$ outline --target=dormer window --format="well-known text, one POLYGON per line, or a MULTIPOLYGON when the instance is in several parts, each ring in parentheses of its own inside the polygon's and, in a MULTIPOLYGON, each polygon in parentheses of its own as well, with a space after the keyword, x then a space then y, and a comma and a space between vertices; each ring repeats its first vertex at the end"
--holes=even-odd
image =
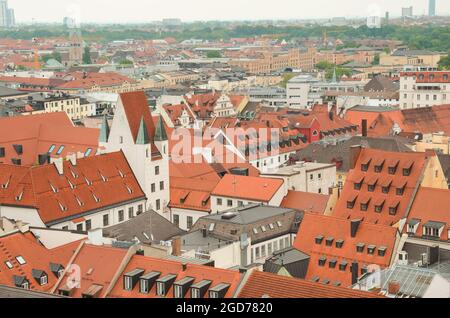
POLYGON ((329 268, 333 269, 335 268, 337 264, 337 260, 335 259, 333 259, 329 261, 329 268))
POLYGON ((386 254, 387 248, 382 246, 378 248, 378 256, 384 257, 386 254))
POLYGON ((376 246, 373 245, 369 245, 367 251, 369 255, 374 255, 375 250, 376 246))
POLYGON ((364 178, 362 178, 358 180, 354 183, 354 190, 361 190, 364 178))
POLYGON ((191 298, 203 298, 205 295, 212 282, 213 281, 207 280, 203 280, 191 286, 191 298))
POLYGON ((326 240, 326 246, 332 246, 333 244, 334 238, 332 237, 328 237, 326 240))
POLYGON ((152 287, 161 274, 162 273, 154 271, 140 277, 140 284, 139 289, 140 293, 144 294, 148 294, 150 291, 152 287))
POLYGON ((157 286, 156 294, 163 297, 165 296, 175 280, 177 276, 178 275, 170 274, 163 277, 161 278, 156 281, 156 288, 157 286))
POLYGON ((174 283, 174 288, 173 292, 174 294, 174 298, 184 298, 187 292, 194 281, 194 278, 192 277, 185 277, 179 281, 174 283))
POLYGON ((383 209, 385 202, 386 201, 382 200, 381 201, 375 204, 375 212, 377 213, 381 213, 383 209))
POLYGON ((430 221, 423 225, 423 236, 429 237, 430 238, 439 239, 442 231, 445 226, 445 223, 433 221, 430 221))
POLYGON ((345 271, 347 267, 348 264, 347 261, 342 261, 339 265, 339 270, 341 271, 345 271))
POLYGON ((318 265, 322 267, 326 265, 325 264, 327 259, 325 256, 321 256, 318 260, 318 265))
POLYGON ((375 191, 378 180, 376 179, 372 181, 368 184, 368 190, 369 192, 373 192, 375 191))
POLYGON ((209 298, 224 298, 231 284, 221 283, 209 290, 209 298))
POLYGON ((404 193, 406 185, 402 186, 396 189, 396 195, 398 196, 402 196, 404 193))
POLYGON ((408 222, 407 231, 408 234, 413 234, 413 236, 416 232, 419 224, 420 224, 421 220, 413 218, 408 222))
POLYGON ((315 238, 315 243, 318 245, 320 245, 322 242, 324 238, 322 235, 320 235, 315 238))
POLYGON ((396 161, 390 164, 388 168, 388 173, 391 175, 395 175, 396 173, 399 162, 397 159, 396 161))
POLYGON ((360 210, 363 211, 367 211, 368 209, 369 204, 370 200, 370 198, 365 198, 367 199, 362 200, 360 204, 360 210))
POLYGON ((51 188, 54 193, 58 193, 58 189, 54 186, 53 187, 52 183, 49 182, 49 184, 51 188))
POLYGON ((347 208, 349 209, 353 209, 357 198, 357 195, 354 195, 348 199, 347 202, 347 208))
POLYGON ((133 289, 139 280, 140 277, 144 274, 144 270, 142 269, 136 269, 132 271, 125 274, 123 280, 124 285, 124 290, 129 291, 133 290, 133 289))
POLYGON ((91 186, 92 184, 92 182, 88 179, 85 177, 85 180, 88 186, 91 186))
POLYGON ((409 161, 402 170, 403 172, 403 176, 410 176, 412 168, 412 167, 414 163, 413 161, 409 161))
POLYGON ((384 165, 385 160, 383 160, 379 162, 374 166, 374 171, 377 173, 381 173, 384 165))
POLYGON ((384 194, 388 194, 390 190, 392 182, 391 180, 390 182, 382 186, 382 193, 384 194))
POLYGON ((389 213, 390 215, 394 215, 397 214, 399 203, 398 201, 397 203, 395 203, 389 207, 389 213))
POLYGON ((365 244, 363 243, 358 243, 356 246, 356 250, 358 253, 362 253, 364 252, 365 244))
POLYGON ((342 248, 344 244, 344 240, 340 239, 338 240, 336 240, 336 248, 340 249, 341 248, 342 248))

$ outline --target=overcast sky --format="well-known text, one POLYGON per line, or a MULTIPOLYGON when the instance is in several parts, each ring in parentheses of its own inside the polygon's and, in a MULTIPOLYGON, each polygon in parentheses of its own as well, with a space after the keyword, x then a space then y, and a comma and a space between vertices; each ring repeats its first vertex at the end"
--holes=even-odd
MULTIPOLYGON (((414 15, 426 14, 428 10, 428 0, 9 0, 9 6, 15 9, 17 22, 31 22, 33 19, 38 22, 61 22, 64 16, 79 16, 81 22, 144 22, 160 20, 164 18, 179 18, 185 21, 206 20, 249 20, 272 19, 294 19, 325 18, 338 16, 355 17, 367 16, 369 13, 378 12, 382 17, 387 10, 393 16, 399 16, 401 12, 401 7, 414 5, 414 15)), ((438 14, 450 15, 450 0, 437 0, 437 10, 438 14)))

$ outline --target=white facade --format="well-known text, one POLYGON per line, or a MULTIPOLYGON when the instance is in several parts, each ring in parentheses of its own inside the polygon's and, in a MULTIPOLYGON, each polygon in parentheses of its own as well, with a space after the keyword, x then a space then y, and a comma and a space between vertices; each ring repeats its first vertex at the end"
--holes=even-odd
POLYGON ((286 196, 287 192, 284 186, 281 186, 272 197, 269 201, 249 200, 245 198, 235 197, 228 197, 213 195, 211 197, 211 209, 212 213, 217 213, 225 211, 230 209, 239 207, 250 204, 254 204, 254 203, 258 204, 260 203, 264 205, 276 206, 280 206, 283 199, 286 196))
POLYGON ((100 143, 101 147, 105 147, 105 153, 114 152, 122 150, 126 157, 134 174, 147 198, 146 208, 154 210, 166 218, 170 220, 170 215, 167 206, 170 199, 169 170, 168 141, 158 142, 154 142, 160 152, 163 158, 152 158, 152 147, 151 143, 142 145, 135 143, 126 115, 124 107, 122 102, 119 97, 116 111, 107 143, 100 143))
POLYGON ((284 181, 284 185, 286 193, 289 190, 322 194, 329 194, 329 189, 335 187, 336 177, 336 166, 333 164, 309 163, 303 162, 299 162, 294 166, 283 167, 277 170, 273 170, 272 172, 262 173, 260 177, 277 178, 282 178, 284 181))
POLYGON ((450 81, 448 78, 446 83, 417 83, 417 79, 416 76, 401 76, 400 81, 400 108, 403 109, 419 108, 446 104, 450 104, 450 81))
POLYGON ((188 209, 175 208, 171 208, 171 222, 178 226, 180 229, 184 230, 189 231, 192 227, 197 221, 198 219, 207 215, 208 215, 208 212, 203 211, 199 211, 188 209))

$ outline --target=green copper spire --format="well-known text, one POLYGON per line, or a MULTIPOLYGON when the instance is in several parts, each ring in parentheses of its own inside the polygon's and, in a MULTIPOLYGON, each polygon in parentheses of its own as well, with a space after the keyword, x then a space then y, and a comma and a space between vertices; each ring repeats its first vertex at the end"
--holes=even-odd
POLYGON ((100 133, 99 137, 99 141, 102 142, 107 143, 109 138, 110 130, 107 119, 107 117, 105 114, 103 117, 100 133))
POLYGON ((155 141, 167 141, 168 139, 166 131, 164 125, 163 121, 162 116, 159 116, 158 122, 156 128, 155 137, 155 141))
POLYGON ((142 116, 138 132, 138 135, 136 140, 136 144, 140 144, 142 145, 149 144, 150 142, 150 138, 148 132, 147 127, 144 121, 144 119, 142 116))
POLYGON ((333 83, 337 83, 337 80, 336 67, 334 69, 332 80, 331 82, 333 83))

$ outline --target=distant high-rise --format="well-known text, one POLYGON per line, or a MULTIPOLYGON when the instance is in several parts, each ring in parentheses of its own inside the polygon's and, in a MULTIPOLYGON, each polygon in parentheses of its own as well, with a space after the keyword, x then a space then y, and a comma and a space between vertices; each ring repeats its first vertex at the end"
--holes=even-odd
POLYGON ((436 16, 436 0, 429 0, 429 16, 436 16))
POLYGON ((402 17, 413 17, 413 6, 408 7, 402 8, 402 17))
POLYGON ((6 28, 13 27, 15 24, 15 15, 14 10, 8 7, 8 3, 7 0, 0 0, 0 27, 2 28, 6 28))
POLYGON ((369 16, 371 17, 367 17, 367 27, 370 28, 381 28, 381 18, 378 16, 369 16))

